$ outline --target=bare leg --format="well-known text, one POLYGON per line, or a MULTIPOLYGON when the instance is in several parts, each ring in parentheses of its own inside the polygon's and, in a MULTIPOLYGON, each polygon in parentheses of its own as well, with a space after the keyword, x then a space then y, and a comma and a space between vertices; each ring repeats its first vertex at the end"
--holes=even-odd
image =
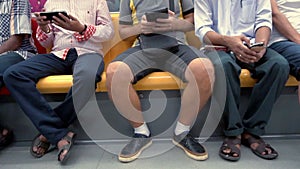
POLYGON ((195 120, 199 111, 201 110, 208 100, 211 95, 212 91, 212 87, 214 82, 214 71, 212 63, 207 59, 199 59, 201 58, 193 60, 189 65, 185 73, 186 78, 188 81, 188 83, 182 95, 181 108, 179 116, 179 122, 185 125, 191 126, 195 120))
POLYGON ((113 62, 108 66, 107 71, 107 75, 106 73, 107 78, 106 82, 107 82, 108 93, 110 98, 111 98, 115 105, 117 109, 124 117, 128 119, 133 127, 136 128, 142 125, 144 121, 144 119, 141 110, 141 105, 140 100, 136 92, 131 83, 132 79, 133 79, 133 75, 129 67, 125 64, 121 62, 113 62))

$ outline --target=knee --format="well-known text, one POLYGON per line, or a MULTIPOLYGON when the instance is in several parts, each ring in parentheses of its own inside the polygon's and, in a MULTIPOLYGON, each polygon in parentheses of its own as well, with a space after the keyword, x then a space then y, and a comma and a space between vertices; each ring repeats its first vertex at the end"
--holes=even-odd
POLYGON ((110 88, 111 86, 111 82, 114 75, 117 70, 117 69, 119 65, 115 62, 113 62, 109 64, 106 70, 106 84, 107 88, 111 89, 110 88))
POLYGON ((125 64, 121 62, 113 62, 109 64, 106 71, 106 85, 109 91, 110 91, 112 84, 117 82, 119 84, 125 83, 129 83, 131 81, 132 77, 132 75, 129 67, 125 64), (118 80, 113 80, 116 79, 118 80))
POLYGON ((6 85, 9 85, 11 82, 13 85, 13 80, 17 77, 17 73, 18 74, 16 70, 11 67, 7 69, 3 74, 3 80, 6 85))
POLYGON ((210 86, 214 83, 215 79, 214 67, 212 63, 209 59, 203 58, 200 59, 196 59, 191 62, 188 67, 192 73, 193 74, 187 74, 186 76, 188 81, 190 81, 192 77, 193 78, 195 79, 197 83, 201 83, 210 84, 206 86, 210 86))
POLYGON ((273 68, 272 72, 277 72, 277 75, 282 75, 284 77, 288 77, 290 68, 289 66, 289 62, 288 64, 287 60, 282 57, 283 58, 280 58, 273 62, 276 62, 274 63, 273 64, 273 68))

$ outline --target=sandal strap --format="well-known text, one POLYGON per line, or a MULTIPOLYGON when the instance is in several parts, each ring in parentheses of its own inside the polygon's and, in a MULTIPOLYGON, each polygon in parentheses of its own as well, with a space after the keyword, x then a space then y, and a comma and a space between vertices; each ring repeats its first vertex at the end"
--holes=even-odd
POLYGON ((39 141, 35 146, 38 148, 42 148, 46 150, 50 147, 50 143, 39 140, 39 141))
POLYGON ((277 153, 275 149, 270 146, 269 144, 265 143, 265 142, 261 137, 253 135, 252 134, 249 138, 245 139, 243 139, 243 144, 251 148, 251 144, 255 143, 259 144, 258 145, 255 150, 257 152, 261 154, 264 152, 265 152, 267 156, 269 153, 268 154, 267 148, 271 150, 271 153, 270 154, 275 154, 277 153))
POLYGON ((226 137, 223 142, 221 149, 222 151, 226 149, 230 149, 231 152, 229 154, 233 155, 233 154, 237 153, 235 154, 240 154, 240 149, 236 146, 241 144, 241 139, 236 137, 226 137))

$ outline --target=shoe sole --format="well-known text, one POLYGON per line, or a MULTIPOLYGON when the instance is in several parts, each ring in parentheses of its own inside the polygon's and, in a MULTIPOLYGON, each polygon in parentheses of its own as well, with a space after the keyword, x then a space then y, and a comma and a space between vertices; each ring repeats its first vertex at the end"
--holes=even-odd
POLYGON ((207 159, 208 159, 208 154, 205 148, 205 153, 201 154, 198 154, 196 155, 192 153, 188 150, 173 139, 172 142, 177 146, 183 150, 187 156, 195 160, 199 161, 203 161, 207 159))
POLYGON ((152 143, 152 139, 151 141, 141 148, 140 151, 139 151, 134 155, 130 157, 123 157, 119 155, 118 157, 119 161, 126 163, 129 162, 136 160, 140 155, 144 149, 148 148, 152 143))

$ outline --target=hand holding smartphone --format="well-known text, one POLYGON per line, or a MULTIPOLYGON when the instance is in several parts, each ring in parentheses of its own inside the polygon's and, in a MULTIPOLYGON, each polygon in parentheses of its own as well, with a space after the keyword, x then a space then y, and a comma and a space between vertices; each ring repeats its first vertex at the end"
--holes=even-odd
POLYGON ((250 49, 256 52, 260 52, 262 50, 266 48, 266 45, 265 47, 264 42, 257 42, 255 43, 254 43, 250 45, 250 49))
POLYGON ((147 21, 150 22, 157 22, 155 21, 159 18, 166 19, 169 17, 168 12, 168 8, 164 8, 159 10, 151 12, 147 12, 145 13, 147 21))
POLYGON ((249 47, 249 45, 245 43, 246 46, 250 49, 256 52, 260 52, 261 50, 266 48, 266 45, 265 47, 264 42, 254 42, 256 43, 251 43, 249 47))
POLYGON ((56 11, 52 12, 40 12, 40 16, 46 16, 46 19, 44 20, 48 20, 52 22, 53 20, 53 16, 55 16, 61 20, 65 20, 58 14, 60 13, 69 18, 68 14, 64 11, 56 11))

